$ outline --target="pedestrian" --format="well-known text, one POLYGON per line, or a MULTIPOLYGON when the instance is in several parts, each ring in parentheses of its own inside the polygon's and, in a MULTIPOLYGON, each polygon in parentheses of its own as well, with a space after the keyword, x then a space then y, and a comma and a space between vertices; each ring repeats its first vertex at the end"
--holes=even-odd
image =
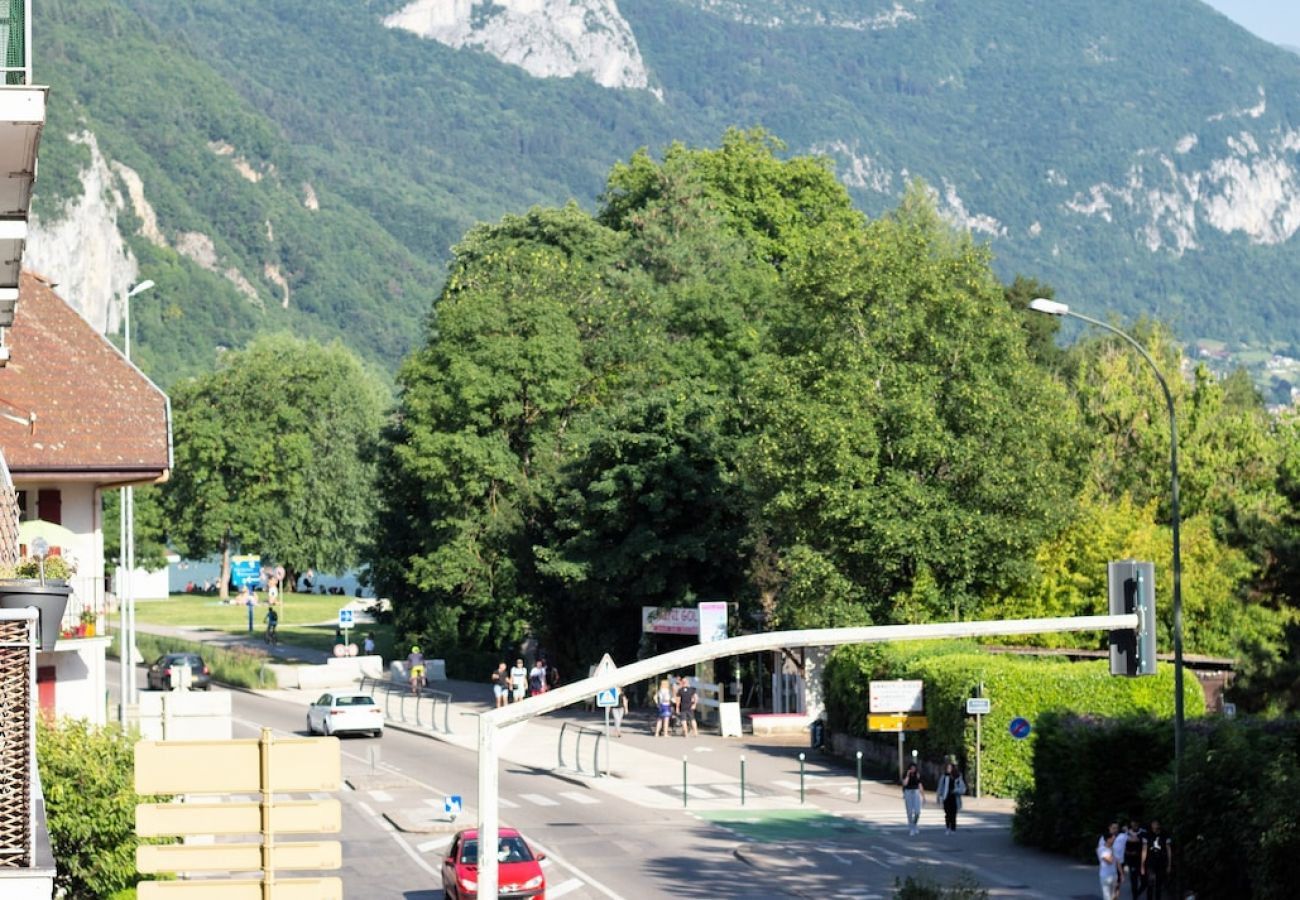
POLYGON ((1114 845, 1118 837, 1117 830, 1103 835, 1096 851, 1099 865, 1099 883, 1102 900, 1115 900, 1119 890, 1120 869, 1114 845))
POLYGON ((682 676, 679 681, 679 688, 677 693, 678 707, 677 713, 682 730, 682 736, 688 736, 693 732, 698 738, 698 724, 696 718, 696 712, 698 701, 698 694, 696 688, 691 685, 686 676, 682 676))
POLYGON ((369 656, 375 654, 376 646, 373 633, 367 633, 363 641, 363 654, 369 656))
POLYGON ((962 798, 966 792, 966 785, 959 769, 954 762, 948 762, 936 788, 936 800, 943 805, 945 820, 945 833, 955 833, 957 812, 961 809, 962 798))
POLYGON ((1165 886, 1171 879, 1173 860, 1172 838, 1163 831, 1159 821, 1153 818, 1149 827, 1140 864, 1140 872, 1146 882, 1148 897, 1152 900, 1163 900, 1165 886))
POLYGON ((560 686, 561 678, 558 668, 555 665, 551 664, 546 667, 546 690, 552 690, 560 686))
POLYGON ((241 593, 241 601, 245 604, 247 612, 247 627, 248 633, 252 633, 254 629, 254 607, 256 603, 256 598, 249 585, 245 584, 242 588, 241 593))
POLYGON ((1141 859, 1147 836, 1146 832, 1136 819, 1131 819, 1124 835, 1123 848, 1117 855, 1124 868, 1122 876, 1128 879, 1133 900, 1139 900, 1146 888, 1146 880, 1141 873, 1141 859))
POLYGON ((509 681, 510 675, 505 661, 500 661, 497 667, 490 676, 496 707, 501 708, 507 704, 510 687, 509 681))
POLYGON ((908 767, 903 777, 903 795, 910 836, 919 834, 919 818, 923 801, 923 785, 920 772, 917 763, 911 762, 908 767))
POLYGON ((657 708, 657 716, 654 729, 653 736, 668 736, 670 728, 670 721, 673 714, 673 705, 674 699, 669 680, 662 679, 655 694, 655 701, 657 708))
POLYGON ((279 584, 276 578, 273 576, 268 579, 267 588, 268 604, 273 607, 279 604, 279 584))
POLYGON ((618 697, 616 705, 612 708, 614 727, 614 733, 616 737, 622 737, 621 728, 624 717, 629 711, 629 702, 627 693, 623 688, 618 688, 618 697))
POLYGON ((528 670, 525 668, 523 658, 518 658, 509 673, 512 702, 518 702, 524 699, 526 695, 528 676, 528 670))
POLYGON ((545 692, 547 688, 547 668, 545 659, 539 656, 528 675, 528 687, 530 696, 535 696, 545 692))
POLYGON ((265 639, 268 644, 273 644, 278 643, 278 612, 273 607, 268 609, 264 619, 266 626, 266 634, 265 639))

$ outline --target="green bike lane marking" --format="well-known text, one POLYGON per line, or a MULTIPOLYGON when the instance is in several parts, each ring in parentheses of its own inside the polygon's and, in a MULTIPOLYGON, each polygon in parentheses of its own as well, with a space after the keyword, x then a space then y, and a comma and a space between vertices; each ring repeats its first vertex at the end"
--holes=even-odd
POLYGON ((857 821, 813 810, 733 811, 701 811, 694 813, 698 818, 728 829, 746 838, 761 842, 779 842, 846 839, 875 833, 875 829, 857 821))

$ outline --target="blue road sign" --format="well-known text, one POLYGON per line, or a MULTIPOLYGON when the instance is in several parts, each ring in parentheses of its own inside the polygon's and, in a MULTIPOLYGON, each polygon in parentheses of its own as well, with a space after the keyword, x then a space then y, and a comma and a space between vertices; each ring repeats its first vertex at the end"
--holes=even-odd
POLYGON ((454 820, 463 810, 462 796, 458 795, 451 795, 444 798, 444 812, 454 820))
POLYGON ((1022 717, 1015 717, 1009 724, 1009 731, 1012 737, 1018 739, 1024 739, 1031 733, 1031 725, 1029 721, 1022 717))
POLYGON ((351 609, 339 609, 338 616, 339 627, 346 629, 352 629, 354 622, 354 611, 351 609))
POLYGON ((611 688, 600 692, 596 696, 596 703, 598 707, 605 708, 614 707, 618 706, 619 698, 618 688, 611 688))

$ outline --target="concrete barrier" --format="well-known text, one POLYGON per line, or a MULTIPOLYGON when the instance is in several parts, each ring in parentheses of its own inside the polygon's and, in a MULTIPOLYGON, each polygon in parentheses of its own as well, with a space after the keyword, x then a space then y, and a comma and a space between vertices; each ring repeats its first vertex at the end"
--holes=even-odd
POLYGON ((788 714, 752 714, 750 717, 754 736, 768 736, 796 734, 807 731, 812 720, 809 715, 798 713, 788 714))

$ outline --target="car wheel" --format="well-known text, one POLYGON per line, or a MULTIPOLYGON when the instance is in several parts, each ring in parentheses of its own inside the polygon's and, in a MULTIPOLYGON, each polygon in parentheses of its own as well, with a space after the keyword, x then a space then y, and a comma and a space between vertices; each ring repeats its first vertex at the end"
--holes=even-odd
POLYGON ((309 714, 306 720, 307 730, 309 735, 315 735, 315 730, 311 716, 309 714))
POLYGON ((377 729, 372 732, 373 737, 378 738, 382 738, 383 734, 383 729, 377 729))

